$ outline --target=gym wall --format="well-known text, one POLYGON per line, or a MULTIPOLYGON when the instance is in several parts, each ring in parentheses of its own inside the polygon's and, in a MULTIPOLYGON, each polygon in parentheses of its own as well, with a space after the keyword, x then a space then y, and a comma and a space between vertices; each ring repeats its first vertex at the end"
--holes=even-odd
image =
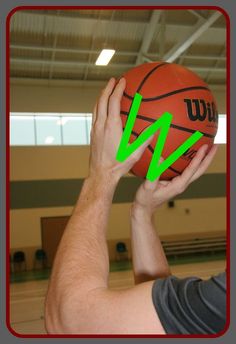
MULTIPOLYGON (((98 97, 101 90, 105 85, 105 83, 99 83, 99 86, 88 86, 87 84, 81 85, 81 82, 69 82, 68 86, 62 85, 58 87, 58 83, 54 82, 41 86, 32 84, 28 85, 22 85, 12 81, 10 90, 11 92, 11 112, 64 112, 66 113, 92 112, 93 107, 97 97, 98 97)), ((222 87, 218 88, 216 87, 210 88, 213 92, 217 102, 219 113, 225 113, 226 107, 226 101, 225 90, 222 90, 222 87)))
MULTIPOLYGON (((39 146, 37 147, 11 147, 10 152, 11 207, 10 222, 10 238, 11 252, 21 248, 26 252, 29 269, 32 265, 33 250, 41 246, 41 217, 70 216, 84 179, 88 172, 89 146, 39 146)), ((188 236, 211 235, 224 235, 226 228, 226 193, 225 189, 226 171, 226 145, 220 145, 216 158, 204 176, 190 187, 180 198, 176 200, 174 208, 168 208, 167 203, 156 212, 155 219, 158 231, 162 239, 188 236)), ((26 86, 15 85, 11 86, 11 112, 91 112, 96 98, 99 93, 100 88, 82 89, 78 87, 69 88, 65 87, 26 86)), ((114 257, 114 243, 120 240, 124 240, 129 244, 129 209, 136 190, 141 181, 135 177, 128 175, 122 179, 115 195, 109 222, 107 235, 111 256, 114 257)), ((218 103, 220 113, 225 113, 225 92, 215 91, 214 93, 218 103)))

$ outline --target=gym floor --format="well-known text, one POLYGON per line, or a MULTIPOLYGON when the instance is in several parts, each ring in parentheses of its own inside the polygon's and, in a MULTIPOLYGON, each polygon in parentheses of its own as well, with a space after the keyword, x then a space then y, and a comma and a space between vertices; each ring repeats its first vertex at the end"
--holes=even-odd
MULTIPOLYGON (((44 325, 44 301, 48 283, 48 279, 43 279, 41 280, 34 280, 18 283, 11 283, 10 290, 10 314, 11 318, 10 320, 12 329, 19 334, 47 334, 44 325)), ((181 278, 194 275, 204 279, 206 279, 225 270, 226 264, 224 259, 212 261, 173 265, 171 268, 172 274, 181 278)), ((134 285, 132 270, 117 271, 110 272, 109 284, 111 289, 119 289, 131 287, 134 285)))

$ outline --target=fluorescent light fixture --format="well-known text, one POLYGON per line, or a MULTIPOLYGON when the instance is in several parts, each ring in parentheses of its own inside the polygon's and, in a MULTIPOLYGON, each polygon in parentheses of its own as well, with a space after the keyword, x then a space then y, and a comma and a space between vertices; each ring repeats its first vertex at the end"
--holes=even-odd
POLYGON ((95 63, 97 65, 104 65, 102 66, 108 65, 108 64, 113 56, 115 52, 115 50, 111 49, 103 49, 97 59, 95 63))
POLYGON ((227 131, 227 127, 226 120, 227 122, 226 115, 222 114, 219 115, 218 124, 218 128, 217 135, 215 137, 214 143, 219 144, 226 144, 227 140, 226 135, 227 131))
POLYGON ((56 139, 52 136, 48 136, 47 138, 46 136, 45 143, 45 144, 49 144, 54 143, 52 142, 56 139))

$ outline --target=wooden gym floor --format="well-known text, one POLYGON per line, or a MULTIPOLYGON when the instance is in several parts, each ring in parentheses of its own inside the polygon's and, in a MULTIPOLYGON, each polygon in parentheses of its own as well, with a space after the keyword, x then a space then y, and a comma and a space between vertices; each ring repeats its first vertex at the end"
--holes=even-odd
MULTIPOLYGON (((46 291, 48 283, 48 280, 37 280, 18 283, 12 283, 10 286, 10 306, 11 326, 14 331, 20 334, 46 334, 43 317, 44 301, 46 291)), ((225 270, 225 260, 218 260, 216 261, 212 261, 178 265, 171 266, 172 274, 181 278, 189 276, 197 276, 206 279, 225 270)), ((120 289, 134 286, 133 276, 131 270, 127 270, 125 271, 111 272, 109 283, 111 289, 120 289)))

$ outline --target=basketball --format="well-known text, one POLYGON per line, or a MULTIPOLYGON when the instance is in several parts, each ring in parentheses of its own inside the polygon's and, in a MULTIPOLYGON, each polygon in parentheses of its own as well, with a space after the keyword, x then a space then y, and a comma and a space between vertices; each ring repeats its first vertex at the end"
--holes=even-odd
MULTIPOLYGON (((197 75, 188 69, 178 64, 162 62, 152 62, 143 64, 133 68, 123 75, 126 80, 126 88, 121 101, 121 116, 123 128, 124 128, 135 93, 140 93, 142 96, 142 101, 136 119, 129 142, 132 143, 142 132, 146 128, 157 120, 165 112, 170 112, 173 116, 169 132, 163 149, 162 156, 165 159, 192 135, 196 131, 200 131, 203 135, 200 140, 191 147, 161 175, 160 179, 165 180, 169 180, 181 174, 196 154, 197 150, 204 144, 209 144, 208 152, 214 141, 218 126, 218 113, 215 99, 207 84, 197 75)), ((144 152, 140 160, 135 164, 130 172, 139 177, 145 178, 148 170, 160 131, 158 130, 151 142, 144 152)))

